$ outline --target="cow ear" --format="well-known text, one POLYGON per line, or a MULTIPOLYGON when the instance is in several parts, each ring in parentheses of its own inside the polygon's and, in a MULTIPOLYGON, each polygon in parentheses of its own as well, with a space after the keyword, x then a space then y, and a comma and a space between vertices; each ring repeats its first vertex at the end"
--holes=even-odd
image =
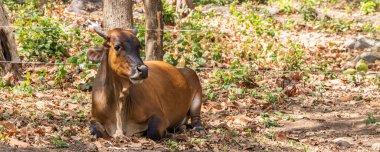
POLYGON ((102 47, 94 47, 90 48, 87 52, 87 58, 91 61, 96 62, 100 62, 102 60, 104 52, 104 48, 102 47))

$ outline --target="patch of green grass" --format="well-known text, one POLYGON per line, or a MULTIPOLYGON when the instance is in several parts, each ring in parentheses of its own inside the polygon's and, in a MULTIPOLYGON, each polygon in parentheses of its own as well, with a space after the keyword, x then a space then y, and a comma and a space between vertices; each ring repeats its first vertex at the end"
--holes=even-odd
POLYGON ((4 141, 8 139, 8 135, 5 135, 0 133, 0 141, 4 141))
POLYGON ((270 92, 267 92, 264 98, 265 101, 269 103, 274 104, 278 101, 278 95, 274 94, 270 92))
MULTIPOLYGON (((248 2, 251 0, 194 0, 193 2, 196 4, 205 5, 209 4, 214 5, 225 5, 233 3, 237 3, 248 2)), ((256 1, 261 2, 264 3, 265 3, 269 0, 253 0, 256 1)))
POLYGON ((261 113, 260 116, 263 120, 263 123, 265 128, 269 128, 278 126, 278 123, 277 122, 273 121, 268 117, 270 117, 269 114, 265 113, 261 113))
POLYGON ((69 146, 69 144, 63 140, 59 138, 53 138, 49 141, 57 148, 68 148, 69 146))
MULTIPOLYGON (((371 0, 365 0, 367 1, 360 2, 360 10, 365 14, 369 14, 375 12, 378 6, 377 2, 376 4, 375 1, 371 0)), ((376 1, 379 3, 380 3, 380 1, 376 1)))
POLYGON ((84 119, 86 118, 86 114, 84 110, 79 110, 78 115, 79 118, 84 119))
POLYGON ((179 143, 177 141, 173 140, 169 140, 168 139, 167 144, 169 148, 169 149, 173 150, 177 150, 179 145, 179 143))
POLYGON ((378 122, 376 118, 375 117, 373 112, 368 112, 367 115, 367 120, 366 118, 365 123, 366 125, 375 124, 378 122))
POLYGON ((294 13, 295 11, 293 7, 293 3, 292 0, 270 0, 270 4, 276 6, 280 9, 281 12, 288 14, 294 13))
POLYGON ((318 14, 317 14, 315 9, 311 7, 302 7, 301 10, 301 12, 305 21, 314 21, 318 19, 318 14))

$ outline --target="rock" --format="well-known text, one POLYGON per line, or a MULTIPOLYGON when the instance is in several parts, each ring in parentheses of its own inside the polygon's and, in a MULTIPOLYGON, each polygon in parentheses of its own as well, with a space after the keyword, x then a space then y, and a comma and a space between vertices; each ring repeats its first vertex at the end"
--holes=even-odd
POLYGON ((361 36, 361 37, 354 38, 348 41, 344 44, 347 49, 352 50, 360 50, 367 49, 376 50, 380 49, 380 40, 374 39, 369 38, 361 36))
POLYGON ((279 13, 281 11, 277 8, 265 6, 264 8, 267 12, 268 11, 269 14, 271 15, 275 15, 279 13))
POLYGON ((91 13, 95 11, 101 10, 103 6, 102 0, 73 0, 68 8, 65 9, 65 12, 69 13, 78 14, 86 14, 91 13))
POLYGON ((356 62, 360 60, 361 59, 365 60, 368 63, 374 63, 377 61, 375 60, 380 60, 380 52, 374 51, 370 52, 364 52, 360 55, 357 56, 350 60, 356 62))
POLYGON ((347 139, 342 138, 338 138, 334 140, 333 140, 335 144, 336 144, 341 147, 347 147, 347 148, 351 147, 351 143, 347 141, 347 139))
POLYGON ((371 148, 374 150, 375 150, 379 151, 380 149, 380 143, 376 143, 372 144, 371 148))

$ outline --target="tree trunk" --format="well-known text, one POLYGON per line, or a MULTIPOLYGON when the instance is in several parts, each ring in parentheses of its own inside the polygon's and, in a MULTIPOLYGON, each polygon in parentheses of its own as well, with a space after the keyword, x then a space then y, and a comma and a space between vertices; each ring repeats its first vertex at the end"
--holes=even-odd
MULTIPOLYGON (((13 29, 9 27, 0 27, 0 61, 18 61, 20 60, 16 49, 15 37, 14 36, 13 29)), ((15 64, 4 63, 0 63, 0 76, 4 76, 8 74, 13 74, 14 78, 18 79, 19 77, 19 65, 15 64)), ((2 4, 2 0, 0 0, 0 26, 9 26, 9 23, 7 19, 5 11, 3 8, 2 4)))
POLYGON ((163 31, 164 27, 162 15, 163 9, 162 1, 160 0, 144 0, 144 4, 146 28, 147 29, 145 35, 145 42, 146 60, 163 60, 163 54, 164 56, 163 47, 163 31))
MULTIPOLYGON (((66 12, 76 14, 86 14, 91 13, 96 11, 101 10, 101 9, 103 5, 103 0, 72 0, 69 7, 65 9, 66 12)), ((42 0, 45 1, 47 0, 42 0)))
POLYGON ((195 6, 192 1, 193 0, 176 0, 176 10, 177 12, 181 12, 185 11, 186 8, 193 9, 195 8, 195 6))
POLYGON ((189 9, 191 9, 191 10, 195 8, 195 5, 192 0, 166 0, 166 4, 176 8, 176 12, 178 12, 179 13, 181 18, 182 18, 187 16, 189 12, 189 9))
POLYGON ((104 22, 104 27, 107 31, 114 28, 118 28, 131 29, 133 28, 133 15, 132 11, 133 1, 131 0, 104 0, 103 4, 104 22))

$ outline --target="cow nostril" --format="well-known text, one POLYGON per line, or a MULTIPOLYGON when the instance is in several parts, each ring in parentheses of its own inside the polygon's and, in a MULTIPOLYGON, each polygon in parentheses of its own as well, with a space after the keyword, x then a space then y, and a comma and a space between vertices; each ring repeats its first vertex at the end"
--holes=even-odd
POLYGON ((139 73, 143 71, 142 70, 140 66, 137 66, 136 69, 139 73))
POLYGON ((140 77, 145 79, 146 77, 147 79, 148 73, 148 67, 145 65, 139 65, 141 66, 137 66, 136 69, 140 76, 140 77))

